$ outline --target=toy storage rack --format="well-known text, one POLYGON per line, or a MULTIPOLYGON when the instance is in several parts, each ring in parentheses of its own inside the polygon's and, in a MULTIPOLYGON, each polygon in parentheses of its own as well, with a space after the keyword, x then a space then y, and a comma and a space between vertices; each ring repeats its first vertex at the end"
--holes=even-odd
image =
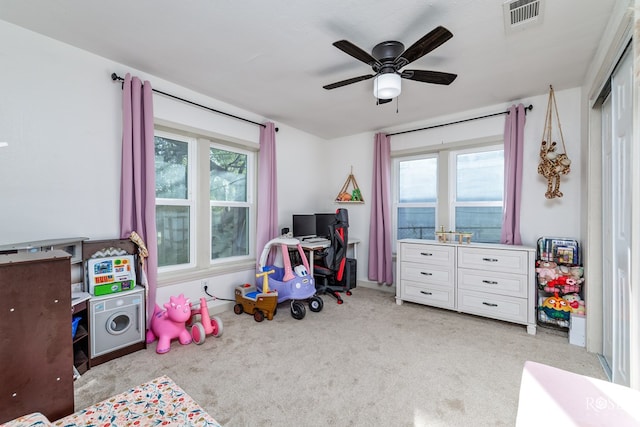
POLYGON ((581 281, 583 274, 583 267, 581 263, 581 249, 578 241, 570 238, 542 237, 537 241, 536 280, 538 291, 538 302, 537 313, 538 323, 567 330, 570 326, 570 312, 564 317, 560 317, 560 313, 549 316, 546 311, 554 312, 543 306, 543 302, 554 295, 561 298, 569 294, 578 294, 581 300, 584 301, 584 281, 571 285, 567 285, 566 281, 558 280, 554 283, 541 278, 539 269, 545 263, 552 262, 556 264, 556 268, 559 279, 572 276, 572 271, 579 269, 581 281))

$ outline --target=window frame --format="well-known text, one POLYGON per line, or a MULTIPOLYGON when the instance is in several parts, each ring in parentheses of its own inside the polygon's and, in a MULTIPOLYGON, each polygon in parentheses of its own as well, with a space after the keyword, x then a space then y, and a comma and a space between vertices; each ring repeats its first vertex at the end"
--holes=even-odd
MULTIPOLYGON (((448 158, 449 164, 449 174, 448 178, 449 186, 449 220, 449 226, 455 228, 456 220, 456 208, 461 207, 500 207, 502 211, 504 207, 504 188, 503 190, 502 201, 482 202, 460 202, 456 200, 457 192, 457 156, 462 154, 481 153, 495 151, 503 151, 504 157, 504 145, 496 144, 491 145, 486 145, 450 150, 448 158)), ((503 170, 503 180, 504 178, 504 168, 503 170)))
MULTIPOLYGON (((399 164, 403 161, 431 157, 437 157, 438 161, 436 210, 435 214, 436 222, 435 227, 444 226, 446 230, 455 226, 455 208, 458 204, 454 204, 456 192, 456 168, 455 159, 457 154, 500 150, 504 150, 504 144, 502 135, 488 137, 465 141, 454 142, 408 150, 404 150, 391 153, 392 169, 392 184, 391 188, 392 208, 392 251, 396 252, 397 242, 399 182, 399 164)), ((473 203, 480 206, 486 206, 490 203, 496 206, 504 206, 504 193, 502 202, 466 202, 468 207, 473 203)))
POLYGON ((392 210, 392 224, 393 228, 392 239, 395 252, 395 243, 398 239, 398 213, 401 208, 435 208, 435 217, 437 220, 439 213, 438 201, 439 189, 438 190, 439 181, 440 165, 438 159, 438 154, 434 152, 429 152, 425 153, 417 154, 406 156, 401 156, 392 158, 392 210), (436 202, 400 202, 399 197, 400 173, 400 163, 406 161, 411 161, 427 159, 436 158, 437 164, 436 202))
MULTIPOLYGON (((259 145, 237 141, 230 141, 190 129, 183 129, 179 124, 168 123, 156 123, 153 135, 190 143, 188 147, 189 163, 188 167, 190 205, 190 263, 158 267, 158 279, 161 286, 210 277, 214 275, 243 271, 248 267, 255 264, 256 251, 257 183, 257 164, 259 145), (248 255, 228 257, 211 260, 211 214, 209 153, 212 146, 218 149, 239 152, 247 156, 247 202, 239 202, 243 204, 248 203, 248 255)), ((170 199, 156 198, 156 205, 169 205, 178 203, 170 199)))
POLYGON ((208 244, 209 249, 208 254, 209 262, 211 266, 247 260, 255 259, 256 229, 256 212, 257 208, 256 203, 256 179, 257 173, 256 169, 257 159, 256 153, 246 148, 242 148, 217 142, 211 141, 208 145, 209 154, 211 148, 242 154, 247 156, 246 197, 245 202, 229 201, 224 202, 211 200, 209 189, 209 185, 207 186, 209 203, 208 210, 209 237, 208 244), (215 206, 218 207, 243 207, 248 208, 248 228, 247 232, 248 240, 248 254, 217 259, 212 259, 211 241, 213 236, 211 225, 211 208, 215 206))
POLYGON ((167 273, 195 268, 197 264, 196 255, 196 230, 197 206, 197 200, 195 196, 198 188, 196 168, 197 157, 196 153, 197 143, 196 139, 179 133, 156 129, 154 129, 154 140, 156 136, 181 142, 187 143, 187 163, 187 199, 172 199, 155 197, 156 208, 159 206, 189 206, 189 240, 189 263, 164 266, 158 266, 158 274, 167 273), (185 202, 180 201, 185 200, 185 202))

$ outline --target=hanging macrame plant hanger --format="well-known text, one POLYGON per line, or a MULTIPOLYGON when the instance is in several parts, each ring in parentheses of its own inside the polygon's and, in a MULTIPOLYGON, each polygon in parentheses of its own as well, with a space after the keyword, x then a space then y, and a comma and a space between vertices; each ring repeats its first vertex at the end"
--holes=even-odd
POLYGON ((353 174, 353 168, 351 168, 351 172, 345 182, 340 191, 336 197, 336 202, 365 203, 361 193, 354 175, 353 174))
POLYGON ((563 193, 559 190, 560 186, 560 176, 569 174, 570 170, 571 161, 568 157, 562 131, 556 102, 553 88, 550 85, 548 104, 543 135, 540 150, 540 162, 538 166, 538 173, 547 179, 547 190, 544 196, 548 199, 558 198, 563 197, 563 193), (562 146, 562 152, 557 152, 558 145, 556 141, 553 141, 553 122, 554 112, 562 146))

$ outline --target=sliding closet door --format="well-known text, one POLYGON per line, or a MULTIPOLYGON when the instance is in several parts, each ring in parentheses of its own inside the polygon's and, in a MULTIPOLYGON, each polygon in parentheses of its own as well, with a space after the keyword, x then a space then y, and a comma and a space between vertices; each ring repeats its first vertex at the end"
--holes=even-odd
POLYGON ((610 156, 611 161, 609 166, 610 187, 603 187, 603 203, 611 203, 609 217, 603 217, 605 231, 610 226, 610 265, 608 271, 604 270, 603 279, 611 281, 603 283, 605 289, 610 287, 610 308, 605 308, 605 314, 609 309, 611 325, 611 367, 612 381, 618 384, 629 385, 630 355, 630 288, 631 216, 631 156, 633 109, 633 71, 631 54, 627 52, 613 74, 611 82, 611 134, 610 155, 603 147, 603 157, 610 156))
POLYGON ((612 153, 612 132, 611 95, 609 95, 604 102, 601 109, 602 117, 602 187, 603 191, 602 198, 602 216, 603 220, 602 229, 603 234, 602 239, 603 244, 602 251, 603 257, 602 264, 603 314, 603 356, 607 365, 605 368, 610 379, 613 362, 613 293, 613 259, 612 210, 612 153))

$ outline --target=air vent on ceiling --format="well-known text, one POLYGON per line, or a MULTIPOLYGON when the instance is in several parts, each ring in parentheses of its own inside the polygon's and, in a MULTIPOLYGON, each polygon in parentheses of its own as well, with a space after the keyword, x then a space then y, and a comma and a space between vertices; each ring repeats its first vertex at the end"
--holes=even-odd
POLYGON ((542 11, 544 3, 544 0, 510 0, 503 3, 503 8, 505 27, 505 31, 508 33, 542 23, 542 11))

